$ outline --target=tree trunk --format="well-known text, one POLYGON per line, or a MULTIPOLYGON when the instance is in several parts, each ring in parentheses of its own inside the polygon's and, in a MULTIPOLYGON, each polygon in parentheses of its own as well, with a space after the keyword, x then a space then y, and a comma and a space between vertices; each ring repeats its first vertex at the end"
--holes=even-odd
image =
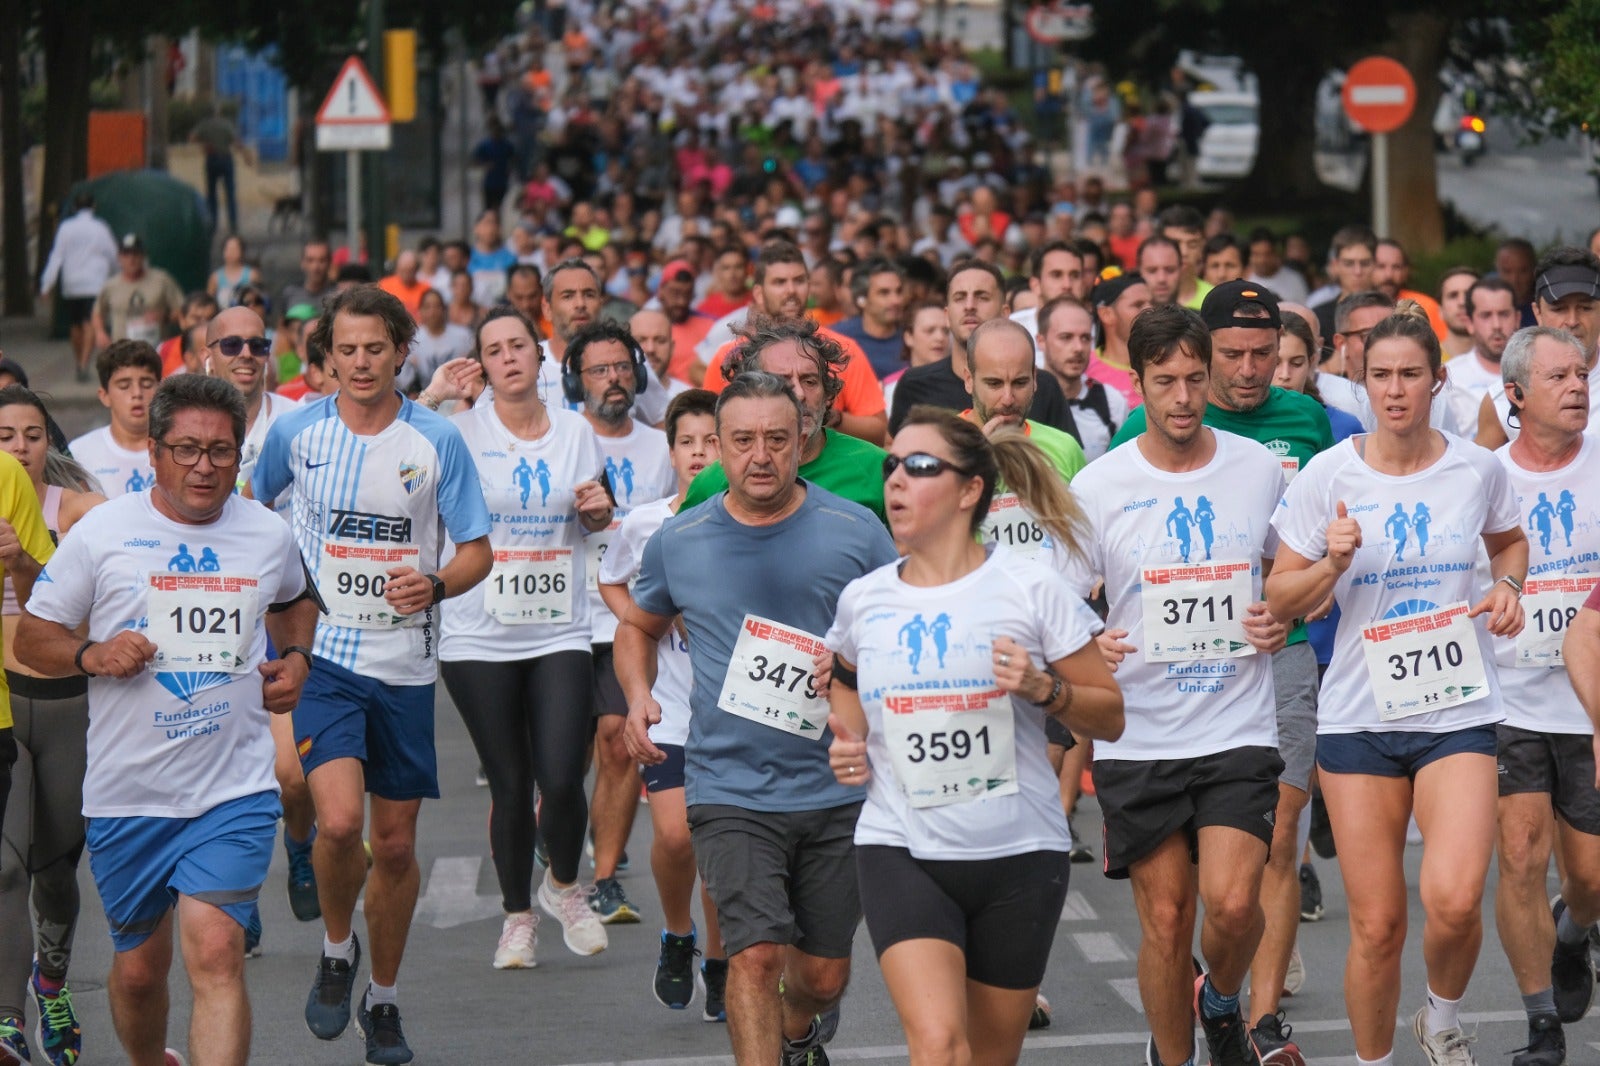
POLYGON ((169 94, 167 78, 171 40, 165 36, 153 35, 146 40, 146 60, 149 82, 149 106, 147 120, 149 124, 147 165, 154 170, 166 170, 168 166, 169 124, 169 94))
POLYGON ((1393 40, 1382 50, 1404 64, 1416 84, 1416 106, 1410 121, 1389 136, 1390 203, 1391 235, 1413 255, 1437 252, 1445 243, 1444 221, 1438 195, 1436 160, 1432 121, 1440 94, 1440 71, 1445 58, 1452 23, 1447 18, 1424 10, 1390 16, 1393 40))
POLYGON ((60 215, 60 208, 74 183, 87 176, 92 39, 69 3, 47 3, 40 6, 39 38, 45 61, 46 92, 45 113, 45 161, 41 185, 40 212, 38 231, 38 272, 42 273, 60 215))
POLYGON ((22 173, 23 139, 20 103, 21 83, 20 70, 23 15, 20 0, 0 0, 0 187, 3 191, 4 276, 4 312, 9 315, 26 315, 32 312, 33 273, 28 266, 28 238, 22 173))
POLYGON ((1233 190, 1229 198, 1258 207, 1303 205, 1326 197, 1330 191, 1317 174, 1315 159, 1315 119, 1317 80, 1308 74, 1303 52, 1283 46, 1281 40, 1276 48, 1243 57, 1258 77, 1258 149, 1252 173, 1233 190))

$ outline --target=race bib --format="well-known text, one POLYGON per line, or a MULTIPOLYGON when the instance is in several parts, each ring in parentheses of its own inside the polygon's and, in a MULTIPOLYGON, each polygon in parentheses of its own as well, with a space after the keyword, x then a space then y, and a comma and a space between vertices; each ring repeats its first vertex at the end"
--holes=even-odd
POLYGON ((620 526, 620 518, 615 518, 605 530, 586 533, 584 540, 585 566, 585 589, 592 592, 597 590, 597 576, 602 562, 620 526))
POLYGON ((484 603, 486 612, 500 623, 508 625, 565 623, 572 620, 573 554, 572 549, 541 549, 529 550, 495 549, 492 569, 484 584, 484 603))
POLYGON ((1004 545, 1029 557, 1036 557, 1050 551, 1054 541, 1014 493, 998 493, 992 499, 983 531, 985 541, 1004 545))
POLYGON ((157 648, 152 668, 156 673, 209 672, 240 674, 250 670, 248 658, 255 635, 258 619, 259 578, 215 573, 182 574, 167 572, 150 573, 146 612, 146 636, 157 648))
POLYGON ((420 549, 414 546, 383 546, 329 541, 324 543, 319 576, 319 590, 328 609, 330 622, 336 625, 365 629, 388 629, 420 623, 428 613, 424 610, 408 616, 398 614, 384 598, 389 570, 400 567, 419 569, 420 549))
POLYGON ((1526 621, 1523 629, 1516 638, 1513 664, 1516 668, 1531 669, 1566 666, 1562 655, 1562 644, 1566 631, 1600 576, 1589 574, 1530 579, 1525 584, 1522 600, 1526 621))
POLYGON ((1243 621, 1254 598, 1250 561, 1242 561, 1143 569, 1141 589, 1146 661, 1167 662, 1249 656, 1257 650, 1247 641, 1243 621))
POLYGON ((899 785, 912 808, 929 808, 1018 792, 1012 700, 1003 690, 932 693, 890 692, 883 699, 882 729, 899 785))
POLYGON ((817 692, 813 676, 815 656, 825 648, 821 640, 810 633, 747 613, 742 623, 717 704, 725 712, 792 734, 820 740, 827 723, 829 704, 824 694, 817 692))
POLYGON ((1278 456, 1286 485, 1296 477, 1300 469, 1300 460, 1293 456, 1278 456))
POLYGON ((1488 695, 1486 671, 1466 601, 1461 601, 1431 612, 1374 623, 1362 629, 1363 649, 1371 685, 1382 720, 1391 721, 1418 714, 1442 710, 1483 699, 1488 695))
POLYGON ((127 340, 140 341, 156 346, 161 341, 161 321, 158 314, 130 314, 125 327, 127 340))

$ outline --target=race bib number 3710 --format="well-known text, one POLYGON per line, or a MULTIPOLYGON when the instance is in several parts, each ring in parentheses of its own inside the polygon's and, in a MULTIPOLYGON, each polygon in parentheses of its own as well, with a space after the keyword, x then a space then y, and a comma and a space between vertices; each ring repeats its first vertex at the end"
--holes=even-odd
POLYGON ((775 729, 820 741, 830 709, 825 696, 816 689, 813 674, 815 657, 825 646, 816 635, 747 613, 741 625, 717 705, 722 710, 775 729))
POLYGON ((1363 649, 1371 686, 1382 720, 1390 721, 1424 713, 1439 711, 1486 698, 1489 693, 1486 671, 1473 624, 1468 617, 1469 606, 1463 601, 1426 613, 1372 623, 1362 630, 1363 649))

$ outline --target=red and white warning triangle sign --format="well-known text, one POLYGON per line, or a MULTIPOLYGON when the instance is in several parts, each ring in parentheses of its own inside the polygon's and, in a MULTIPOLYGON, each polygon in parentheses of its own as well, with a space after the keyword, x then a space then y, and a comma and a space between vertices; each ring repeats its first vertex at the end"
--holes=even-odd
POLYGON ((349 56, 317 114, 317 123, 348 124, 387 124, 391 121, 388 109, 361 59, 356 56, 349 56))

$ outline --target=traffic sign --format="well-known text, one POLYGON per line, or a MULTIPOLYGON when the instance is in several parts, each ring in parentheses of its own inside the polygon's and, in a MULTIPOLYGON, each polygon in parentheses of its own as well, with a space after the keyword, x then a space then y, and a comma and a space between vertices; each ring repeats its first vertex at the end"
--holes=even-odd
POLYGON ((1086 3, 1078 4, 1059 2, 1045 2, 1030 7, 1025 15, 1024 24, 1027 31, 1034 40, 1045 45, 1055 45, 1070 41, 1079 41, 1092 37, 1094 30, 1092 5, 1086 3))
POLYGON ((1357 62, 1347 72, 1341 96, 1346 114, 1352 123, 1370 134, 1385 134, 1397 130, 1410 119, 1416 103, 1416 88, 1411 75, 1402 64, 1388 57, 1372 56, 1357 62))
POLYGON ((391 142, 390 112, 360 57, 352 56, 346 60, 316 116, 316 143, 319 150, 327 151, 388 150, 391 142))

